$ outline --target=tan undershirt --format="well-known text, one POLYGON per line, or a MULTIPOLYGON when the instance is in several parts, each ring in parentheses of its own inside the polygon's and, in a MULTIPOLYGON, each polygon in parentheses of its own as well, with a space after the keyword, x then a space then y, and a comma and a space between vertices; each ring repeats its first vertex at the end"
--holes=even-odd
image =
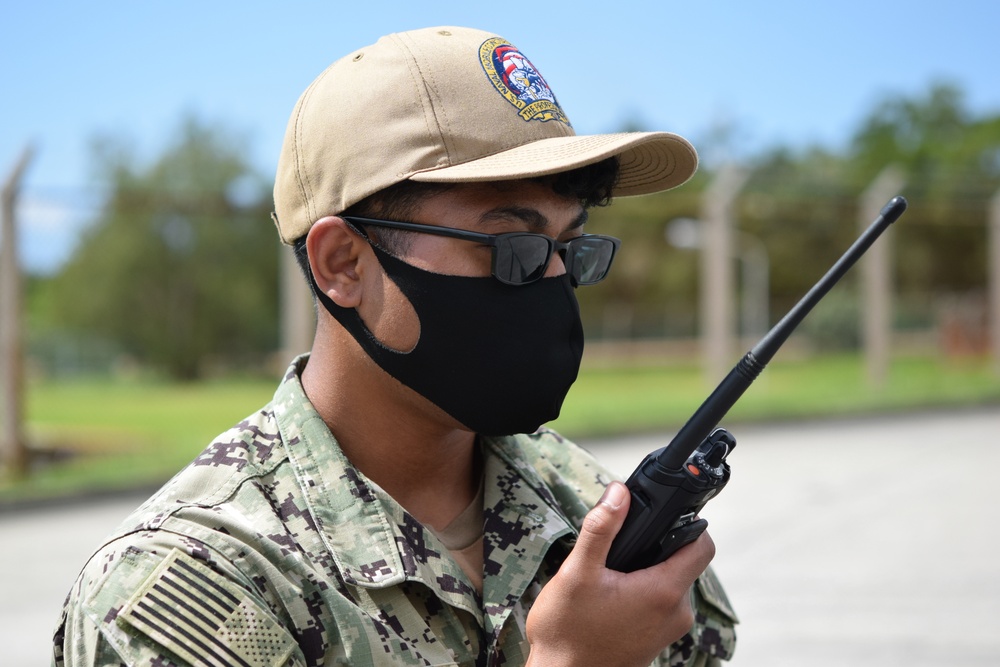
POLYGON ((432 531, 442 542, 478 592, 482 596, 483 564, 483 502, 484 492, 482 482, 477 495, 466 509, 441 531, 432 531))

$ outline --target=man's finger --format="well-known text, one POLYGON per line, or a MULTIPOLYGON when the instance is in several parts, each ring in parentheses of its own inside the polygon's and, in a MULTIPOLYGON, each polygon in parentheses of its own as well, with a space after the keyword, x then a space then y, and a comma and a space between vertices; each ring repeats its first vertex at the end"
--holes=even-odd
POLYGON ((716 549, 713 541, 707 531, 701 534, 697 539, 681 548, 664 561, 650 568, 658 571, 656 576, 660 581, 668 585, 672 582, 685 586, 699 577, 707 568, 714 557, 716 549))

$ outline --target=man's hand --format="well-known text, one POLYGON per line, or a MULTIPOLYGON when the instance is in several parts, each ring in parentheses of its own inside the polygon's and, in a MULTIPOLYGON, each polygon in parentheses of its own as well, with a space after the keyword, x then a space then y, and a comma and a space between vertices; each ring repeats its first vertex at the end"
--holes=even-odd
POLYGON ((608 569, 605 563, 611 545, 627 514, 630 498, 627 488, 619 482, 611 482, 601 499, 585 518, 578 541, 558 572, 540 593, 527 618, 527 637, 531 645, 528 667, 596 666, 648 666, 661 651, 689 631, 694 621, 689 592, 697 577, 707 568, 715 553, 714 545, 707 532, 658 565, 628 574, 608 569))

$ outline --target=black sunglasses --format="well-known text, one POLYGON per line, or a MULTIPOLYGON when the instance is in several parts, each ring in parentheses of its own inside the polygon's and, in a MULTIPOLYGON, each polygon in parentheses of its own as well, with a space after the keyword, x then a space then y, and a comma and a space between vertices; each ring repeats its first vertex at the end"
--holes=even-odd
MULTIPOLYGON (((492 276, 504 284, 513 285, 526 285, 543 277, 554 252, 563 253, 566 270, 575 285, 589 285, 598 283, 606 277, 621 240, 601 235, 583 234, 564 243, 545 235, 525 232, 516 232, 497 234, 487 234, 441 226, 344 216, 343 219, 354 226, 373 226, 442 236, 480 243, 492 247, 492 276)), ((361 229, 356 230, 368 239, 361 229)))

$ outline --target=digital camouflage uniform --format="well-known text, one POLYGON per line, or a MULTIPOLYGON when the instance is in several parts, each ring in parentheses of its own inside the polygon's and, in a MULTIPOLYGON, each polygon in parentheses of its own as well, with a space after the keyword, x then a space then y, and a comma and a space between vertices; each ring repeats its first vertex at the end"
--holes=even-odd
MULTIPOLYGON (((532 435, 481 439, 484 457, 484 578, 481 598, 439 540, 351 465, 306 397, 298 378, 304 358, 293 364, 270 405, 226 432, 132 515, 88 563, 70 593, 54 641, 53 665, 329 665, 521 665, 526 659, 525 619, 532 602, 568 552, 585 514, 596 503, 611 476, 586 453, 549 430, 532 435)), ((695 587, 696 627, 655 664, 713 665, 734 651, 733 614, 713 575, 707 573, 695 587)))

